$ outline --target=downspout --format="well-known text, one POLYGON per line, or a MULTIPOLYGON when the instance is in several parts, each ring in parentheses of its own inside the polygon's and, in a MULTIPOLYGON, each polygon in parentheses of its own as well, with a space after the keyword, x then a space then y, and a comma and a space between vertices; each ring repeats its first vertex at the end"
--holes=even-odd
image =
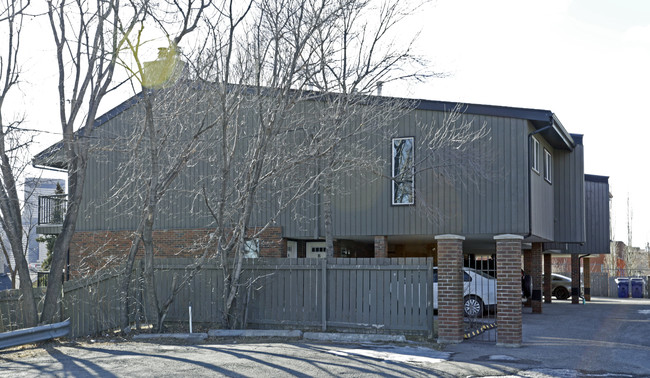
POLYGON ((527 161, 528 183, 528 208, 529 212, 528 214, 529 226, 529 230, 528 234, 524 236, 524 240, 532 236, 532 196, 531 189, 532 185, 531 182, 532 178, 531 173, 531 142, 533 136, 553 127, 553 120, 551 115, 549 120, 550 124, 547 126, 543 127, 528 134, 528 148, 527 161))

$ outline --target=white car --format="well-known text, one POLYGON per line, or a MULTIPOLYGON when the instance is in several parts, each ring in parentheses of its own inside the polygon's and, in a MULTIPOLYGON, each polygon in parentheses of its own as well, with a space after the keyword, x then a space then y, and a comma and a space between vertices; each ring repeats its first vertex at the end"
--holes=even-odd
MULTIPOLYGON (((491 309, 495 308, 497 302, 496 295, 497 279, 483 272, 471 268, 463 267, 464 275, 464 310, 465 316, 474 317, 483 314, 486 309, 491 309)), ((433 285, 434 289, 433 293, 434 297, 434 309, 438 309, 438 276, 437 267, 434 267, 433 285)))

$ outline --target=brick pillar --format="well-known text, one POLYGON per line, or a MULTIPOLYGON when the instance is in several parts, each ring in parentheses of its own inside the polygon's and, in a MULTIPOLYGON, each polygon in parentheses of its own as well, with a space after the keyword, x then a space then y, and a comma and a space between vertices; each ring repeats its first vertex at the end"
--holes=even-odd
POLYGON ((503 346, 516 347, 521 346, 522 340, 522 317, 521 294, 521 245, 523 237, 519 235, 505 234, 495 236, 497 257, 497 325, 497 346, 503 346))
POLYGON ((552 303, 552 256, 549 252, 548 254, 544 254, 543 261, 544 259, 544 277, 545 275, 544 284, 544 303, 552 303))
POLYGON ((435 237, 438 244, 438 290, 437 294, 438 302, 438 343, 460 343, 463 339, 463 274, 462 270, 463 254, 462 243, 465 238, 463 236, 446 234, 448 235, 439 235, 435 237))
MULTIPOLYGON (((524 250, 522 251, 523 255, 523 270, 524 270, 526 274, 531 275, 531 279, 532 277, 532 250, 524 250)), ((525 302, 524 305, 526 307, 532 307, 532 298, 528 297, 525 302)))
POLYGON ((374 239, 374 257, 377 258, 386 258, 387 256, 388 249, 387 236, 375 236, 374 239))
POLYGON ((590 289, 590 258, 586 257, 584 258, 583 259, 583 270, 584 278, 583 276, 584 284, 584 297, 586 301, 590 301, 591 300, 590 289))
POLYGON ((572 299, 571 297, 572 304, 579 304, 580 280, 580 263, 578 254, 571 254, 571 278, 572 280, 571 291, 572 299))
POLYGON ((532 244, 531 257, 531 270, 530 274, 532 279, 532 313, 542 313, 542 282, 543 278, 542 265, 542 243, 538 242, 532 244))

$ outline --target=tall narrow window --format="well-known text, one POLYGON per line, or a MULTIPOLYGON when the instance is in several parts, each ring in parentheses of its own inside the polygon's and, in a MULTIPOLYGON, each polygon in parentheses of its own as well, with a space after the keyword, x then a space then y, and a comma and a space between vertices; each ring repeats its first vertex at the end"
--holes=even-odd
POLYGON ((259 256, 259 239, 255 238, 253 239, 246 239, 244 242, 244 257, 247 258, 258 258, 259 256))
POLYGON ((392 203, 395 205, 406 205, 414 203, 414 137, 407 137, 405 138, 394 138, 392 142, 392 203))
POLYGON ((532 149, 531 166, 534 171, 538 173, 539 173, 539 157, 540 145, 539 141, 535 138, 533 136, 532 141, 532 149))
POLYGON ((549 151, 545 149, 544 150, 544 177, 547 182, 551 183, 552 181, 552 157, 549 151))

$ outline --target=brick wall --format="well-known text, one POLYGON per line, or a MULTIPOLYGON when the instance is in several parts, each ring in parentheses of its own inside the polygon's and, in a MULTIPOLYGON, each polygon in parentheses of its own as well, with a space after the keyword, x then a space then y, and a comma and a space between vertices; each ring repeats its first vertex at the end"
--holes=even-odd
POLYGON ((377 258, 386 258, 388 255, 388 247, 387 236, 375 236, 374 239, 374 257, 377 258))
POLYGON ((530 274, 532 278, 533 287, 532 290, 532 313, 542 313, 542 305, 543 267, 542 254, 543 244, 538 242, 532 244, 530 268, 530 274))
POLYGON ((521 297, 521 243, 522 237, 515 235, 499 235, 495 237, 497 248, 497 321, 498 325, 497 332, 497 345, 506 346, 520 346, 522 342, 522 307, 520 299, 521 297))
MULTIPOLYGON (((76 232, 72 239, 70 247, 70 272, 73 277, 87 274, 102 268, 122 264, 128 254, 133 238, 133 231, 127 230, 125 231, 88 231, 76 232)), ((200 247, 207 238, 212 230, 206 229, 178 229, 176 230, 157 230, 153 232, 156 257, 188 257, 200 255, 203 251, 200 247)), ((260 241, 260 257, 286 257, 286 241, 282 237, 282 227, 268 227, 257 236, 260 241)), ((259 229, 250 229, 247 233, 249 237, 256 233, 259 229)), ((144 253, 141 245, 136 256, 140 258, 144 253)))
POLYGON ((436 236, 438 255, 438 343, 460 343, 463 339, 463 275, 462 271, 463 257, 462 241, 464 237, 453 235, 442 235, 436 236))
POLYGON ((578 254, 573 254, 571 257, 571 274, 572 284, 571 286, 572 304, 578 304, 580 299, 579 297, 580 289, 580 260, 578 254))

